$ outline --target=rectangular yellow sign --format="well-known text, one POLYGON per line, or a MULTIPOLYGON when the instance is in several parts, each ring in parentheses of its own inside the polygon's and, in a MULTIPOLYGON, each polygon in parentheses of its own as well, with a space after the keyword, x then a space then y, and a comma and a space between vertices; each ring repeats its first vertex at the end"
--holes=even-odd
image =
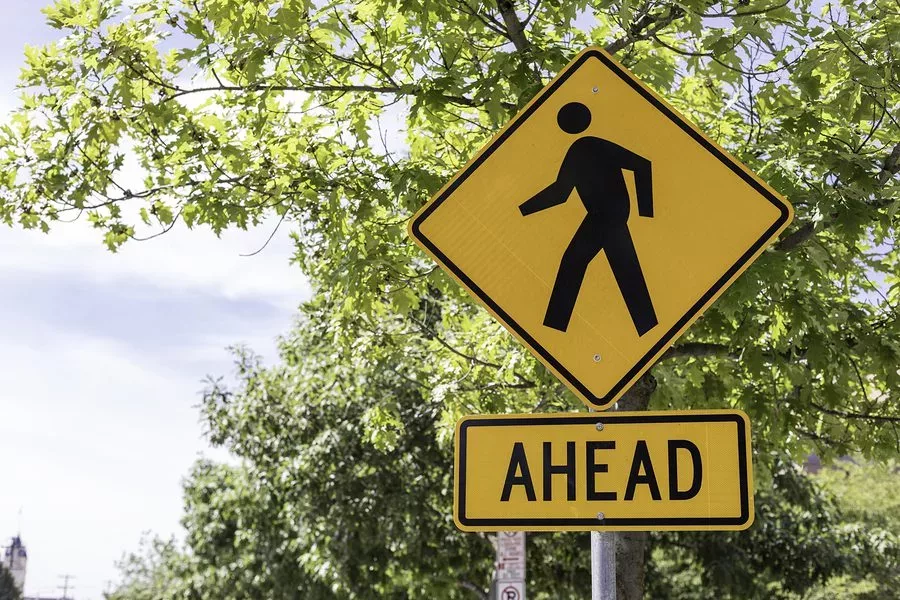
POLYGON ((698 530, 742 530, 753 522, 752 473, 749 420, 744 412, 732 410, 711 411, 621 412, 582 414, 469 416, 458 422, 456 434, 454 521, 464 531, 698 530))

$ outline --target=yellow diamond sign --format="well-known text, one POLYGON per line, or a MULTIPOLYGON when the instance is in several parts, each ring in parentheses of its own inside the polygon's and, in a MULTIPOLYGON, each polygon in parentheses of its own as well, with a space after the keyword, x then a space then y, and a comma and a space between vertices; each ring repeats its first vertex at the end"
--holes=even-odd
POLYGON ((792 206, 603 51, 593 47, 581 53, 508 124, 410 221, 410 235, 570 388, 592 408, 608 408, 684 332, 792 220, 792 206))

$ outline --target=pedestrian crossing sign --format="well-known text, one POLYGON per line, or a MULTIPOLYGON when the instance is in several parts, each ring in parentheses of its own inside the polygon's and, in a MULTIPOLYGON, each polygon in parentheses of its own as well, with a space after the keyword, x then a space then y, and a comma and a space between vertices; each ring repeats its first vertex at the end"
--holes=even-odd
POLYGON ((793 212, 789 203, 601 49, 591 47, 580 54, 477 153, 410 221, 410 236, 523 343, 591 409, 609 408, 763 251, 790 222, 793 212))

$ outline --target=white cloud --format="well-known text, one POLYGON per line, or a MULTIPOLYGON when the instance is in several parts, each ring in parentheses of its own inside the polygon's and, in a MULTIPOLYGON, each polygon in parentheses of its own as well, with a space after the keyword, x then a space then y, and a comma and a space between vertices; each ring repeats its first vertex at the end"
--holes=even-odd
POLYGON ((0 421, 0 450, 3 456, 3 491, 0 500, 0 531, 14 533, 17 508, 24 508, 22 535, 30 550, 27 587, 30 593, 50 593, 59 573, 76 573, 77 598, 98 598, 104 581, 116 577, 113 563, 125 550, 136 548, 142 531, 150 529, 165 535, 175 532, 181 511, 180 482, 196 455, 208 448, 199 435, 196 409, 198 378, 174 369, 172 362, 129 351, 124 345, 103 338, 63 336, 19 338, 0 346, 0 382, 2 414, 0 421))
POLYGON ((136 550, 143 530, 167 535, 178 531, 181 512, 181 480, 198 454, 212 452, 202 437, 196 406, 204 375, 229 373, 231 358, 224 346, 243 341, 272 359, 275 336, 288 330, 297 305, 310 295, 300 270, 288 263, 292 248, 285 231, 261 254, 247 258, 238 255, 258 249, 272 230, 228 233, 220 240, 207 231, 174 231, 153 241, 129 244, 117 255, 103 248, 98 232, 76 223, 47 234, 0 229, 0 463, 4 464, 0 498, 0 539, 16 533, 18 508, 24 508, 23 537, 29 548, 28 593, 55 594, 60 573, 76 574, 74 596, 82 600, 100 599, 105 581, 117 576, 113 564, 125 551, 136 550))
MULTIPOLYGON (((223 346, 242 341, 273 359, 273 337, 288 330, 296 308, 311 293, 301 271, 288 263, 293 250, 285 226, 264 251, 254 257, 240 257, 263 246, 276 223, 272 222, 248 232, 230 230, 219 239, 206 229, 188 231, 182 226, 155 240, 128 244, 116 255, 105 250, 101 233, 83 222, 56 225, 49 235, 0 227, 0 522, 0 546, 19 530, 18 509, 23 508, 22 535, 30 553, 26 589, 31 595, 59 596, 60 574, 75 574, 73 596, 81 600, 99 600, 107 579, 115 579, 114 563, 125 551, 136 550, 143 530, 167 535, 178 531, 181 512, 181 481, 199 453, 227 459, 204 442, 195 407, 205 374, 226 374, 232 361, 223 346)), ((0 3, 0 20, 7 25, 0 47, 9 59, 0 67, 0 120, 19 103, 14 88, 25 43, 42 43, 60 35, 44 26, 39 4, 30 0, 5 0, 0 3)), ((137 190, 143 175, 132 160, 120 177, 137 190)))
POLYGON ((83 223, 59 224, 48 236, 36 231, 0 230, 0 274, 11 276, 63 274, 96 283, 150 284, 173 293, 202 292, 233 299, 249 298, 267 301, 286 309, 296 308, 300 300, 309 296, 309 287, 300 270, 289 263, 292 247, 285 231, 281 231, 263 251, 252 257, 242 256, 261 248, 275 224, 268 224, 249 231, 226 231, 220 240, 208 230, 177 228, 158 238, 143 242, 129 242, 115 255, 102 246, 102 234, 83 223))
MULTIPOLYGON (((228 374, 232 359, 223 347, 241 341, 274 359, 274 337, 290 328, 296 307, 311 294, 305 278, 289 261, 293 248, 284 226, 262 252, 252 257, 239 256, 259 249, 271 234, 275 220, 250 231, 228 231, 219 239, 206 229, 187 230, 183 225, 153 241, 128 243, 115 255, 102 245, 102 233, 83 222, 55 225, 50 234, 0 227, 0 540, 0 546, 19 529, 17 512, 23 508, 22 533, 29 550, 27 593, 58 596, 59 574, 75 574, 74 598, 99 600, 107 580, 117 577, 113 562, 136 547, 144 530, 166 535, 177 532, 182 511, 181 481, 198 454, 227 459, 225 453, 211 449, 203 438, 196 407, 205 374, 228 374)), ((28 0, 0 1, 0 15, 8 30, 0 45, 10 60, 0 68, 0 119, 19 103, 13 90, 24 43, 39 43, 59 36, 43 26, 38 4, 28 0)), ((122 184, 138 189, 143 174, 132 159, 119 175, 122 184)))

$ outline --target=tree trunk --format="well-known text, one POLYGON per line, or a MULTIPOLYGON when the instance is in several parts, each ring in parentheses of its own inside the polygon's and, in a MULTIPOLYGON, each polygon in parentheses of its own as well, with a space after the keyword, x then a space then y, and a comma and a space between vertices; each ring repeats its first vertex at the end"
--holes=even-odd
MULTIPOLYGON (((616 537, 616 578, 617 600, 639 600, 643 599, 645 566, 645 555, 647 548, 648 532, 619 532, 616 537)), ((624 411, 639 411, 646 410, 649 404, 650 398, 657 385, 655 378, 648 372, 638 380, 635 384, 618 402, 617 409, 624 411)))
POLYGON ((645 566, 645 555, 648 538, 648 532, 618 532, 616 538, 616 564, 617 574, 616 578, 617 600, 639 600, 643 599, 645 566))

